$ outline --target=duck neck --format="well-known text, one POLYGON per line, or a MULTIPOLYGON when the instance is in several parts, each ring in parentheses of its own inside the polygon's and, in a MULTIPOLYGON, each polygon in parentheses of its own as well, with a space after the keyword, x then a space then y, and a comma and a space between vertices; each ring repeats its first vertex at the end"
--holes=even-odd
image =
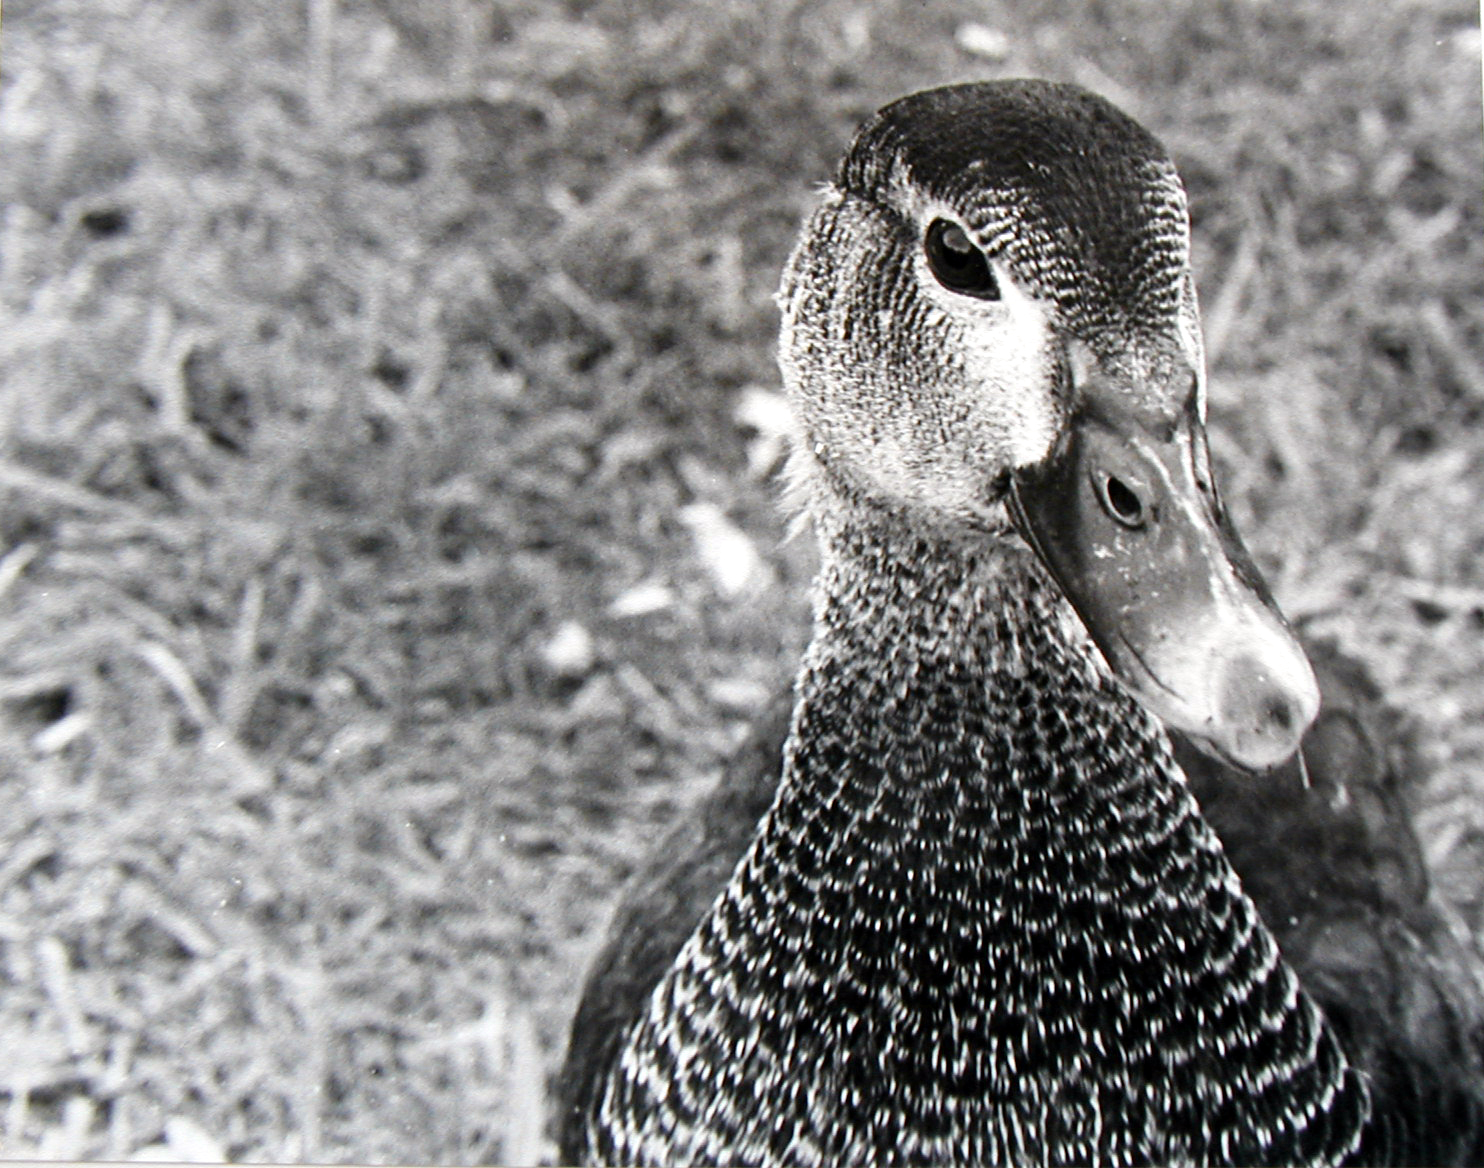
POLYGON ((1177 824, 1191 821, 1186 846, 1217 849, 1192 807, 1161 728, 1109 675, 1074 613, 1021 540, 1011 530, 987 534, 932 531, 909 517, 885 511, 819 522, 823 562, 816 586, 814 637, 803 663, 777 818, 786 821, 792 813, 826 817, 837 833, 834 848, 848 847, 855 828, 884 828, 882 806, 889 803, 909 819, 895 826, 896 843, 915 852, 940 830, 933 853, 955 865, 1020 836, 1028 820, 1042 816, 1063 862, 1073 838, 1084 835, 1101 849, 1137 833, 1166 840, 1177 824), (956 807, 992 815, 993 832, 979 814, 968 831, 954 815, 922 817, 929 805, 948 799, 956 807))
MULTIPOLYGON (((1296 1162, 1337 1157, 1354 1136, 1365 1098, 1262 926, 1187 791, 1162 730, 1110 678, 1068 605, 1014 535, 935 535, 893 514, 866 522, 824 521, 814 637, 804 664, 779 793, 751 850, 697 941, 694 957, 722 978, 745 1015, 788 1019, 789 1035, 758 1040, 824 1068, 814 1088, 908 1114, 916 1103, 961 1118, 965 1132, 998 1108, 1019 1118, 983 1124, 1010 1142, 973 1145, 971 1160, 1243 1160, 1296 1162), (1293 1094, 1298 1118, 1284 1131, 1265 1124, 1274 1081, 1293 1094)), ((922 1135, 922 1115, 903 1120, 902 1139, 922 1135)), ((928 1144, 899 1153, 908 1159, 936 1157, 928 1144)), ((842 1145, 833 1150, 869 1160, 872 1149, 842 1145)))

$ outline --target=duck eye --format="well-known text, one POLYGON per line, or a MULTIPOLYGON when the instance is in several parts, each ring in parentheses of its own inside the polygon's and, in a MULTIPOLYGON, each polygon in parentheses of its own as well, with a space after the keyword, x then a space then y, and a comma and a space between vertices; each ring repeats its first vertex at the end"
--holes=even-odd
POLYGON ((973 244, 965 230, 957 224, 939 218, 929 225, 925 238, 925 249, 929 265, 936 279, 945 287, 955 292, 989 300, 1000 299, 998 283, 983 252, 973 244))
POLYGON ((1105 509, 1116 521, 1128 528, 1137 529, 1143 527, 1147 521, 1148 515, 1144 501, 1135 490, 1122 480, 1112 475, 1106 475, 1100 481, 1100 499, 1105 509))

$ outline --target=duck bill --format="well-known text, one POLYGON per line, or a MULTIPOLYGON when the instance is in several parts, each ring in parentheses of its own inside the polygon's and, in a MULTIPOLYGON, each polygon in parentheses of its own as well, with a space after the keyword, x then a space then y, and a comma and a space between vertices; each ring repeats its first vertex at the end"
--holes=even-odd
POLYGON ((1147 709, 1224 760, 1251 770, 1269 770, 1291 757, 1318 710, 1319 696, 1312 669, 1220 504, 1211 478, 1204 429, 1192 401, 1177 419, 1149 419, 1112 393, 1086 398, 1062 444, 1046 461, 1016 473, 1011 489, 1012 511, 1019 529, 1064 592, 1115 675, 1147 709))

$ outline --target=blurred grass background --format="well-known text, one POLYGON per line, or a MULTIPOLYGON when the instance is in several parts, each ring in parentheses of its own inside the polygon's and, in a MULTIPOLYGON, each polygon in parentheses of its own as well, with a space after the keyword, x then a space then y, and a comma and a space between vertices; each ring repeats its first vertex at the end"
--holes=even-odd
POLYGON ((885 100, 933 83, 1026 73, 1076 81, 1106 94, 1165 138, 1190 189, 1212 373, 1213 442, 1233 508, 1290 615, 1368 662, 1429 743, 1413 801, 1439 888, 1478 938, 1484 927, 1484 178, 1477 9, 1465 0, 1338 4, 1325 0, 733 0, 453 0, 440 6, 393 0, 8 0, 0 68, 0 914, 0 1150, 11 1156, 456 1163, 547 1156, 540 1109, 582 973, 616 889, 661 827, 708 783, 750 717, 790 676, 805 635, 809 539, 786 541, 771 479, 781 443, 771 292, 794 231, 856 124, 885 100))

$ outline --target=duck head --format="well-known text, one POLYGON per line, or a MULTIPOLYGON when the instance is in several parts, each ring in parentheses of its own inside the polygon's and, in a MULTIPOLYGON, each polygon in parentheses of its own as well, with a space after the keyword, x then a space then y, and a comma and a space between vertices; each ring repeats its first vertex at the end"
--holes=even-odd
POLYGON ((1228 761, 1253 770, 1273 767, 1291 756, 1319 707, 1315 677, 1221 505, 1206 448, 1204 365, 1184 194, 1172 164, 1157 140, 1106 101, 1076 87, 1032 80, 956 86, 915 94, 886 107, 862 127, 784 271, 780 363, 804 433, 797 457, 804 478, 831 497, 909 512, 917 521, 979 539, 1025 541, 1063 592, 1114 675, 1151 712, 1228 761))

